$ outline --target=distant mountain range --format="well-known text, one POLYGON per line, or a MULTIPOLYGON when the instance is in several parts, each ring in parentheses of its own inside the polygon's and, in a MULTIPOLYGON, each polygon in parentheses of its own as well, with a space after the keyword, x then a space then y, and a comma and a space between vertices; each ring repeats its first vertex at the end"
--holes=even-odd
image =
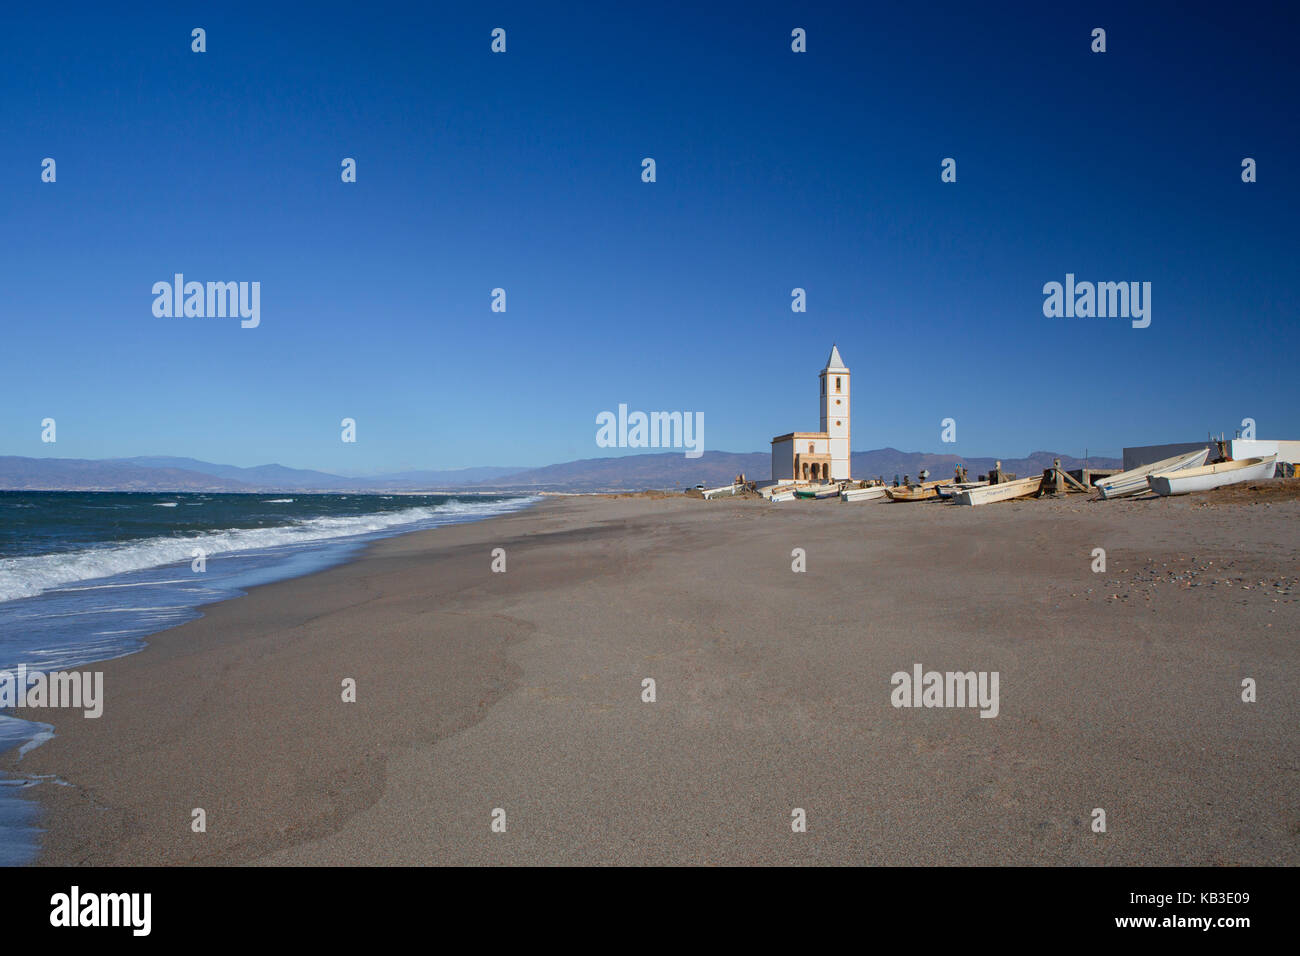
MULTIPOLYGON (((686 459, 681 451, 573 461, 536 468, 484 467, 445 471, 412 471, 356 478, 271 464, 247 468, 176 457, 143 457, 97 460, 0 456, 0 490, 150 491, 255 493, 274 492, 355 492, 359 493, 445 491, 510 492, 539 491, 578 492, 684 488, 701 483, 711 487, 724 484, 741 472, 752 481, 770 478, 769 453, 707 452, 698 459, 686 459)), ((925 468, 935 477, 949 477, 955 464, 964 463, 972 477, 992 469, 995 459, 883 449, 852 453, 851 466, 855 478, 915 476, 925 468)), ((1003 470, 1025 476, 1042 472, 1058 457, 1066 470, 1083 466, 1082 460, 1060 453, 1037 451, 1025 458, 1002 459, 1003 470)), ((1120 459, 1090 458, 1088 464, 1095 468, 1119 468, 1120 459)))
MULTIPOLYGON (((750 480, 768 480, 772 474, 770 453, 706 452, 701 458, 692 460, 679 453, 663 453, 576 461, 518 472, 480 483, 504 488, 564 491, 627 490, 688 487, 701 483, 711 487, 727 483, 742 472, 750 480)), ((998 459, 915 452, 887 448, 851 453, 851 474, 860 479, 880 476, 892 481, 894 474, 916 476, 924 467, 936 478, 951 476, 956 463, 966 464, 970 476, 988 472, 998 459)), ((1037 451, 1025 458, 1001 459, 1003 470, 1022 476, 1040 473, 1058 458, 1066 470, 1082 467, 1082 460, 1054 452, 1037 451)), ((1120 459, 1090 457, 1088 464, 1094 468, 1119 468, 1120 459)))
POLYGON ((244 467, 216 464, 190 458, 166 457, 136 457, 125 459, 114 459, 105 463, 118 463, 135 466, 193 472, 240 483, 258 491, 323 489, 338 490, 398 490, 450 483, 457 486, 521 472, 521 468, 483 467, 437 471, 409 471, 364 478, 349 478, 313 470, 289 468, 278 464, 244 467))

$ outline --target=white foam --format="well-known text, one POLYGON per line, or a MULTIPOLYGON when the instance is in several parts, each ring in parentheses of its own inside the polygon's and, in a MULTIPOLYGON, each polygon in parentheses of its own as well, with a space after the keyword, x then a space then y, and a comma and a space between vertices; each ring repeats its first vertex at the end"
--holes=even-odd
POLYGON ((189 563, 196 548, 208 555, 280 547, 376 532, 448 518, 487 516, 513 511, 537 499, 529 498, 467 504, 454 498, 436 507, 415 507, 397 511, 351 516, 321 517, 270 528, 235 529, 184 536, 153 537, 124 544, 61 553, 0 559, 0 601, 31 597, 67 585, 180 562, 189 563))
POLYGON ((54 735, 52 725, 42 724, 36 725, 41 728, 36 734, 22 745, 17 752, 20 759, 32 750, 53 739, 54 735))
POLYGON ((194 583, 191 578, 183 579, 156 580, 108 584, 89 585, 82 587, 65 587, 60 589, 64 591, 84 591, 113 589, 135 587, 151 587, 170 584, 177 584, 194 583))

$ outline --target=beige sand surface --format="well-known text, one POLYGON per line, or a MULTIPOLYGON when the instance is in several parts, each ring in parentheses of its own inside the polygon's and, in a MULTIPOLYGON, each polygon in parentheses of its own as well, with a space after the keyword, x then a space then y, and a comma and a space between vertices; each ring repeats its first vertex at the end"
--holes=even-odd
POLYGON ((1204 497, 1088 504, 1081 496, 965 509, 947 505, 624 498, 554 498, 523 514, 387 539, 350 565, 256 589, 154 639, 144 652, 105 664, 104 717, 55 716, 57 738, 5 767, 23 774, 57 776, 33 788, 45 808, 44 864, 829 864, 1294 864, 1300 861, 1297 587, 1300 565, 1300 501, 1207 505, 1204 497), (894 709, 890 674, 913 667, 1000 672, 1000 716, 984 720, 972 709, 894 709), (339 682, 355 677, 359 701, 342 703, 339 682), (193 807, 207 810, 207 833, 190 832, 193 807), (494 547, 507 549, 508 572, 490 572, 494 547), (1258 681, 1258 703, 1241 702, 1244 677, 1258 681), (1090 831, 1094 807, 1106 809, 1108 833, 1090 831), (807 810, 808 832, 790 831, 794 807, 807 810), (792 548, 807 551, 807 573, 791 572, 792 548), (1091 572, 1096 547, 1107 549, 1107 574, 1091 572), (492 809, 505 809, 506 833, 490 832, 492 809), (641 702, 644 677, 657 681, 657 702, 641 702))

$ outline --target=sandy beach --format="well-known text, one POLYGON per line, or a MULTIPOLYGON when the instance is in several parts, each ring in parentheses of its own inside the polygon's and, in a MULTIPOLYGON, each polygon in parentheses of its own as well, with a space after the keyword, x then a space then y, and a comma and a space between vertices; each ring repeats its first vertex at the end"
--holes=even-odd
POLYGON ((43 864, 1295 864, 1300 861, 1298 738, 1300 501, 1198 497, 1089 504, 1082 496, 974 507, 621 497, 553 498, 523 513, 384 540, 351 564, 255 589, 151 640, 144 652, 102 664, 106 699, 100 720, 49 710, 18 715, 54 723, 57 737, 3 768, 44 781, 29 790, 43 805, 43 864), (973 708, 894 708, 890 675, 914 668, 1000 673, 999 715, 986 720, 973 708), (791 832, 792 809, 807 811, 807 833, 791 832), (1243 678, 1257 681, 1258 702, 1241 701, 1243 678), (506 549, 507 572, 492 573, 492 549, 506 549), (191 832, 192 809, 206 810, 207 832, 191 832), (341 701, 343 679, 356 679, 357 702, 341 701), (1091 831, 1093 808, 1106 810, 1106 833, 1091 831), (1093 573, 1093 549, 1106 549, 1107 572, 1093 573), (794 548, 806 552, 806 573, 791 571, 794 548), (642 702, 642 679, 654 679, 657 700, 642 702), (505 833, 491 831, 494 808, 505 810, 505 833))

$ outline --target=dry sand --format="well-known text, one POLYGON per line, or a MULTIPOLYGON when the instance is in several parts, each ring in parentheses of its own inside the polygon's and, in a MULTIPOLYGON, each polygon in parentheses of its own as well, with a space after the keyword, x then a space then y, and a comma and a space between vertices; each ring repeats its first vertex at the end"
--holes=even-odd
POLYGON ((525 513, 385 540, 350 565, 256 589, 152 640, 144 652, 104 664, 106 706, 99 721, 58 713, 55 739, 6 766, 25 775, 58 777, 35 786, 48 826, 41 863, 54 864, 1122 864, 1297 864, 1300 839, 1297 776, 1297 577, 1300 573, 1300 502, 1212 503, 1205 497, 1089 504, 1080 497, 969 508, 915 504, 616 498, 554 498, 525 513), (972 709, 893 709, 890 676, 917 663, 928 669, 1000 672, 1000 716, 984 720, 972 709), (341 702, 340 682, 355 677, 359 702, 341 702), (507 573, 490 572, 494 547, 507 549, 507 573), (1241 702, 1241 680, 1258 682, 1258 703, 1241 702), (190 832, 194 807, 207 810, 207 833, 190 832), (792 548, 807 551, 807 573, 791 572, 792 548), (791 832, 794 807, 807 810, 808 832, 791 832), (1094 807, 1106 809, 1107 833, 1090 830, 1094 807), (641 702, 644 677, 657 681, 657 702, 641 702), (490 832, 493 808, 506 811, 506 833, 490 832), (1107 549, 1107 573, 1091 572, 1096 547, 1107 549))

